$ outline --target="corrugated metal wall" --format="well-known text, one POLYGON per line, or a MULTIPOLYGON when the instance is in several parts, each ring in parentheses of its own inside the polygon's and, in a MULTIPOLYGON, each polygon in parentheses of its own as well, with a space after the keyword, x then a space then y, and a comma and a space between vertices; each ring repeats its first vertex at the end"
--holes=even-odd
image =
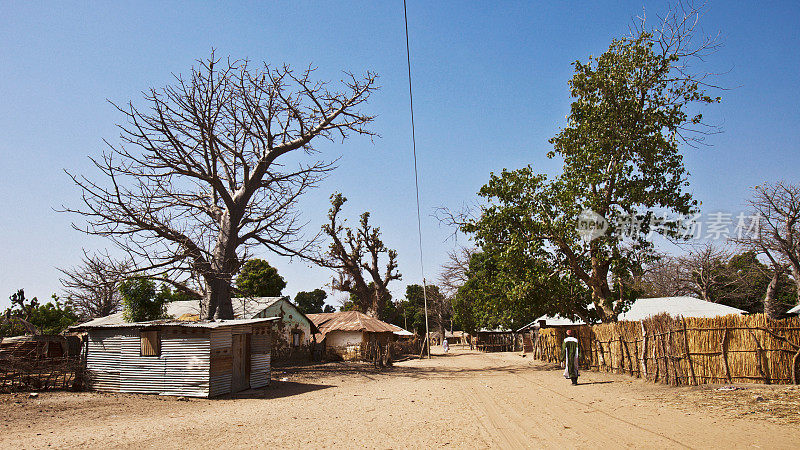
POLYGON ((120 350, 122 338, 116 330, 94 330, 89 332, 89 337, 87 347, 86 363, 89 376, 89 384, 90 388, 100 391, 118 392, 119 388, 120 372, 120 350))
POLYGON ((259 388, 269 385, 270 375, 271 354, 270 347, 270 337, 267 331, 258 328, 254 328, 251 343, 251 369, 250 382, 251 388, 259 388))
POLYGON ((159 331, 160 347, 160 356, 141 356, 140 329, 124 329, 90 330, 86 363, 92 379, 91 388, 100 391, 212 397, 231 392, 232 365, 231 334, 251 334, 251 357, 250 388, 260 388, 269 384, 271 359, 270 332, 269 327, 252 327, 248 325, 209 330, 205 329, 173 329, 165 328, 159 331))
POLYGON ((224 328, 211 330, 210 339, 211 358, 210 367, 210 396, 217 396, 230 392, 232 373, 232 356, 231 352, 232 338, 231 328, 224 328))
POLYGON ((189 332, 182 330, 166 330, 161 346, 162 356, 166 356, 166 374, 163 394, 170 395, 201 396, 206 398, 209 394, 209 377, 210 355, 209 330, 193 330, 189 332))

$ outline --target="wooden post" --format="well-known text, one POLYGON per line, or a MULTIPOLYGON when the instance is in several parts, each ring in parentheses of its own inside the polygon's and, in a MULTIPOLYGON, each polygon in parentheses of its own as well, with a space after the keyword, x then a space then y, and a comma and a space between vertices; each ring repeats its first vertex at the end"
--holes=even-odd
MULTIPOLYGON (((671 348, 671 343, 667 342, 665 336, 669 336, 671 342, 671 324, 670 329, 669 333, 662 333, 662 342, 664 358, 665 372, 665 377, 667 384, 671 384, 670 371, 670 363, 672 362, 670 350, 671 348)), ((675 375, 674 368, 673 364, 673 375, 675 375)))
POLYGON ((798 374, 798 363, 800 363, 800 347, 795 354, 792 360, 792 380, 794 384, 800 384, 800 374, 798 374))
POLYGON ((728 359, 728 329, 726 325, 724 332, 721 344, 721 349, 725 372, 726 378, 728 383, 731 383, 732 381, 728 359))
POLYGON ((751 329, 747 330, 753 338, 756 344, 756 356, 758 363, 757 367, 761 376, 764 380, 764 383, 769 385, 771 382, 770 378, 768 375, 768 369, 763 363, 763 359, 764 351, 759 341, 751 329))
POLYGON ((600 357, 602 364, 601 362, 604 372, 606 369, 606 364, 603 350, 601 341, 598 339, 596 343, 600 357))
POLYGON ((681 318, 682 322, 684 338, 685 348, 685 357, 687 361, 693 384, 698 385, 690 353, 688 335, 686 323, 685 318, 681 318))
POLYGON ((627 353, 627 357, 628 363, 627 363, 629 375, 633 376, 634 372, 634 367, 630 349, 627 342, 621 337, 620 338, 620 344, 624 346, 625 353, 627 353))
POLYGON ((654 381, 658 382, 660 374, 660 363, 658 357, 658 347, 659 349, 658 340, 658 333, 654 337, 652 348, 653 360, 655 364, 655 368, 654 381))
POLYGON ((646 380, 648 376, 647 369, 647 334, 646 330, 644 326, 644 321, 640 322, 642 333, 642 338, 643 340, 642 345, 642 349, 641 356, 642 354, 641 363, 641 368, 643 376, 646 380))

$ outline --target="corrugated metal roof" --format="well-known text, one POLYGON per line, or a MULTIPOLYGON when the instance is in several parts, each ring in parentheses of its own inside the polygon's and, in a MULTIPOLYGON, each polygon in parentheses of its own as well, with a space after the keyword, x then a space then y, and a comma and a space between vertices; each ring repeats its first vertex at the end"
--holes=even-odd
POLYGON ((326 334, 331 331, 356 331, 379 332, 394 332, 402 330, 401 328, 382 321, 357 311, 341 311, 343 312, 330 313, 308 314, 307 316, 319 329, 322 334, 326 334))
POLYGON ((544 320, 547 326, 565 326, 582 325, 586 324, 580 319, 572 320, 564 318, 559 315, 551 316, 545 315, 538 318, 533 322, 522 328, 526 328, 534 325, 544 320))
POLYGON ((86 323, 71 327, 69 329, 87 329, 102 328, 106 329, 115 328, 128 328, 171 327, 202 328, 212 329, 240 325, 249 325, 266 322, 277 321, 281 317, 271 317, 269 318, 237 319, 201 322, 185 322, 170 320, 160 320, 141 322, 129 322, 117 323, 95 324, 91 321, 86 323))
POLYGON ((787 311, 787 314, 800 314, 800 304, 792 308, 787 311))
POLYGON ((624 320, 635 321, 644 319, 662 313, 666 313, 673 316, 694 317, 714 317, 735 314, 733 315, 745 313, 747 311, 725 305, 709 302, 689 296, 683 296, 679 297, 644 298, 636 300, 628 311, 618 316, 618 320, 624 320))
POLYGON ((460 338, 464 336, 466 332, 458 330, 456 331, 451 332, 449 331, 445 331, 445 337, 452 338, 460 338))
MULTIPOLYGON (((666 313, 672 316, 695 317, 713 317, 746 313, 744 310, 687 296, 648 298, 638 299, 633 303, 628 311, 618 316, 618 320, 637 321, 662 313, 666 313)), ((549 316, 545 315, 538 318, 523 329, 544 319, 546 326, 565 326, 581 325, 585 323, 579 319, 574 321, 558 316, 549 316)))
MULTIPOLYGON (((234 319, 248 319, 252 318, 259 313, 282 299, 282 297, 256 297, 252 298, 231 298, 234 314, 234 319)), ((179 318, 186 315, 200 315, 200 300, 186 300, 167 303, 167 315, 175 319, 179 318)), ((118 312, 110 315, 94 319, 79 325, 81 327, 92 327, 116 325, 121 325, 126 323, 122 312, 118 312)))

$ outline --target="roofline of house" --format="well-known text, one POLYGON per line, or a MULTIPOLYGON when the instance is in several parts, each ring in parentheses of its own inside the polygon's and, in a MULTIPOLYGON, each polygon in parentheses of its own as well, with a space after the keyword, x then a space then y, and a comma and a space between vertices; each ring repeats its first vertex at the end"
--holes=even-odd
POLYGON ((173 327, 214 329, 232 326, 245 325, 250 325, 262 323, 266 323, 280 320, 280 317, 276 317, 245 319, 236 319, 201 322, 194 322, 167 320, 158 320, 142 322, 134 322, 118 324, 94 325, 78 325, 69 327, 69 330, 74 330, 78 331, 83 330, 102 329, 137 328, 173 327))

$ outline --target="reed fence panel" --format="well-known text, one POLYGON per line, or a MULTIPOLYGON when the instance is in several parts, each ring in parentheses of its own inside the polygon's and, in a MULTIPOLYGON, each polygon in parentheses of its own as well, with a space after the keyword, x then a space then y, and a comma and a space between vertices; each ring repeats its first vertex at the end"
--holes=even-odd
MULTIPOLYGON (((734 315, 711 318, 680 318, 662 314, 640 321, 626 321, 589 326, 585 325, 573 327, 579 341, 580 363, 584 369, 625 374, 671 385, 695 385, 709 383, 751 382, 770 384, 800 384, 800 317, 769 321, 763 314, 743 316, 734 315)), ((561 345, 566 334, 566 328, 540 329, 533 340, 532 352, 534 357, 550 362, 562 362, 561 345)))

